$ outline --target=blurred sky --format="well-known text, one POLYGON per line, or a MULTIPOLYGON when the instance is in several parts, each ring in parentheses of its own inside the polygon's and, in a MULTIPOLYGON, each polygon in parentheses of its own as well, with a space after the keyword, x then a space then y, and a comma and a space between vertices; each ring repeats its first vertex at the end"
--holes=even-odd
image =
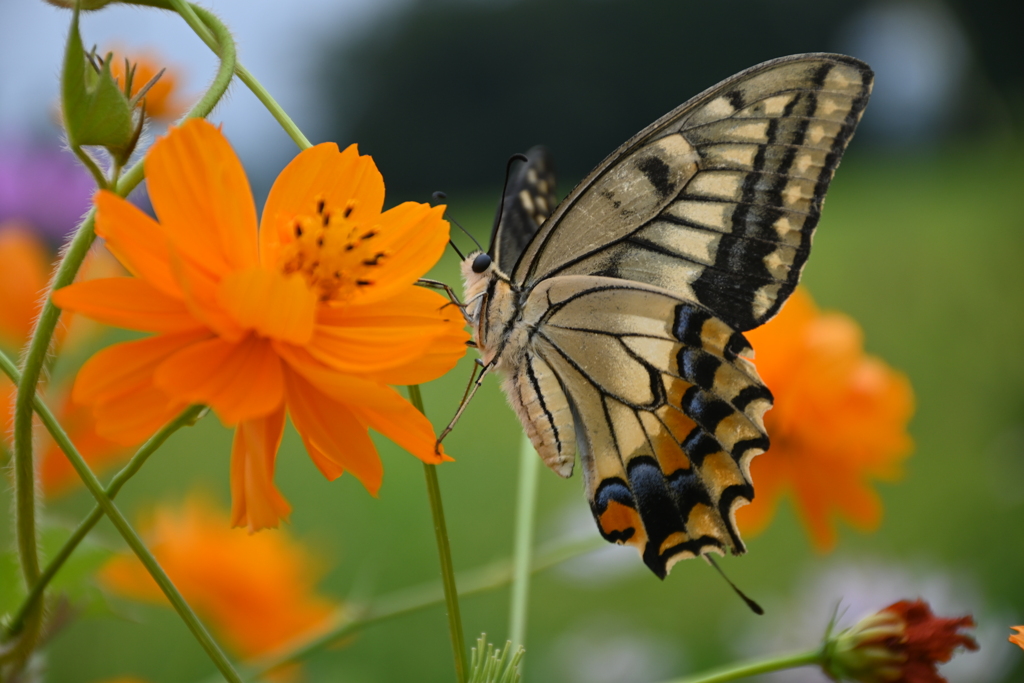
MULTIPOLYGON (((409 0, 303 0, 294 3, 275 0, 213 0, 203 3, 230 27, 238 44, 240 61, 261 81, 314 142, 323 119, 318 114, 315 85, 303 79, 303 74, 313 73, 318 58, 317 49, 331 40, 343 40, 383 13, 400 10, 409 0)), ((0 0, 0 63, 6 65, 0 84, 0 140, 16 137, 53 137, 55 128, 44 116, 57 99, 60 64, 71 13, 37 0, 0 0)), ((146 8, 112 5, 100 11, 83 13, 82 32, 85 46, 97 45, 100 51, 114 47, 155 49, 184 74, 183 93, 198 95, 215 72, 216 58, 183 21, 171 14, 146 8)), ((270 161, 288 161, 296 148, 246 87, 236 82, 211 119, 224 122, 234 145, 246 163, 266 167, 270 161)))
MULTIPOLYGON (((950 112, 955 111, 970 54, 958 23, 940 1, 899 0, 866 4, 841 33, 835 47, 867 60, 879 75, 865 132, 887 143, 927 142, 939 135, 950 112)), ((380 20, 413 7, 416 0, 209 0, 203 4, 220 16, 235 34, 241 62, 261 81, 313 142, 348 134, 330 123, 346 119, 345 112, 329 112, 315 80, 331 45, 346 42, 364 35, 381 35, 380 20)), ((0 141, 33 139, 53 145, 59 137, 49 115, 57 98, 60 65, 70 13, 37 0, 0 0, 0 62, 6 66, 0 85, 0 141)), ((102 10, 83 14, 82 31, 85 44, 104 51, 113 47, 155 49, 171 67, 183 72, 182 93, 197 96, 215 72, 215 57, 184 23, 174 15, 146 8, 112 5, 102 10)), ((295 146, 244 86, 236 82, 211 118, 222 123, 248 170, 257 196, 264 195, 277 172, 294 154, 295 146)), ((511 0, 466 0, 467 4, 506 3, 511 0)), ((606 4, 594 1, 595 12, 606 4)))

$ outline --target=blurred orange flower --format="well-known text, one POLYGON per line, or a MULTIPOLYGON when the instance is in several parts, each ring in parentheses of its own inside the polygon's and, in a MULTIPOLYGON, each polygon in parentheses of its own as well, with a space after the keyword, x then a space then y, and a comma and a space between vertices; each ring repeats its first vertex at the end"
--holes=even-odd
POLYGON ((158 334, 145 339, 113 345, 92 357, 81 369, 74 388, 74 400, 92 405, 99 435, 125 442, 145 437, 190 404, 210 404, 226 425, 237 425, 232 452, 232 523, 254 530, 275 526, 291 509, 272 481, 287 410, 316 466, 330 480, 349 470, 376 496, 383 468, 367 429, 379 431, 425 462, 441 463, 431 423, 388 384, 418 384, 442 375, 464 354, 467 337, 460 314, 443 297, 414 284, 439 259, 449 236, 443 208, 408 202, 382 213, 384 182, 370 157, 359 155, 354 144, 341 153, 335 144, 322 144, 302 152, 281 172, 268 197, 257 239, 256 214, 245 173, 226 139, 212 123, 190 120, 153 144, 145 160, 150 196, 160 222, 154 221, 126 201, 108 192, 98 193, 96 231, 135 278, 116 278, 75 284, 53 294, 57 304, 109 324, 158 334))
POLYGON ((1013 643, 1019 646, 1024 650, 1024 626, 1012 626, 1011 629, 1016 631, 1016 634, 1012 635, 1008 638, 1009 642, 1013 643))
MULTIPOLYGON (((267 654, 295 639, 312 637, 331 627, 339 609, 338 603, 316 592, 318 558, 284 530, 277 533, 253 535, 230 528, 226 515, 201 498, 193 497, 179 508, 159 508, 143 527, 147 545, 182 595, 233 651, 248 659, 267 654)), ((168 604, 161 590, 134 555, 128 553, 109 560, 99 571, 99 580, 111 592, 129 598, 153 603, 168 604)))
POLYGON ((168 120, 177 118, 185 112, 186 106, 177 100, 178 77, 174 70, 162 66, 160 57, 150 52, 143 52, 128 56, 121 50, 114 50, 110 65, 112 75, 123 88, 125 76, 125 58, 135 67, 129 97, 134 97, 150 80, 164 69, 163 73, 157 81, 144 95, 146 115, 152 118, 168 120))
POLYGON ((752 462, 751 473, 756 489, 756 500, 738 511, 737 518, 745 533, 757 533, 768 525, 781 498, 790 493, 816 547, 824 551, 832 548, 837 540, 833 520, 839 516, 861 530, 873 530, 880 524, 883 508, 870 480, 892 480, 900 477, 900 464, 913 447, 905 428, 913 412, 913 393, 906 376, 863 352, 861 328, 849 317, 839 313, 819 311, 805 289, 798 288, 779 315, 761 328, 745 333, 756 353, 756 368, 776 400, 764 420, 771 439, 771 450, 752 462))
MULTIPOLYGON (((0 321, 0 344, 12 351, 20 350, 28 340, 43 300, 51 269, 50 255, 43 243, 30 228, 18 224, 0 225, 0 321)), ((126 452, 124 446, 96 435, 91 413, 70 405, 66 398, 51 406, 65 430, 86 461, 97 473, 124 459, 126 452)), ((64 493, 80 481, 69 461, 47 434, 40 446, 39 474, 44 494, 50 497, 64 493)), ((96 330, 82 329, 94 327, 94 323, 78 319, 72 326, 70 314, 55 331, 55 348, 59 348, 66 342, 71 345, 81 342, 96 330)), ((114 274, 119 267, 104 249, 92 250, 80 271, 81 279, 114 274)), ((0 408, 5 439, 11 432, 16 388, 5 375, 0 374, 0 408)), ((46 392, 51 398, 62 392, 50 390, 46 392)))

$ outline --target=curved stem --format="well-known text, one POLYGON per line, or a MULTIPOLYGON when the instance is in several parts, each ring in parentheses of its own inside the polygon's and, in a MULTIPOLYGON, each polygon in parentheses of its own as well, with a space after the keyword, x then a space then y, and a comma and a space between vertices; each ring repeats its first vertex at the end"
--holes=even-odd
POLYGON ((536 503, 537 477, 540 460, 529 439, 523 434, 520 451, 520 471, 517 496, 513 562, 514 568, 510 614, 509 639, 512 643, 513 648, 524 646, 527 620, 531 553, 533 542, 533 534, 536 503))
MULTIPOLYGON (((8 636, 15 635, 21 628, 27 613, 41 597, 46 587, 80 543, 102 517, 104 510, 97 504, 86 518, 82 520, 72 534, 46 566, 36 584, 31 587, 25 599, 8 626, 8 636)), ((112 500, 128 480, 136 474, 149 457, 178 429, 195 423, 205 409, 202 405, 188 408, 153 435, 112 479, 104 491, 112 500)), ((11 381, 18 381, 13 376, 11 381)))
MULTIPOLYGON (((440 559, 442 579, 447 609, 449 627, 452 644, 457 683, 467 683, 466 657, 466 651, 454 571, 447 532, 441 496, 436 470, 436 465, 423 464, 440 559)), ((421 394, 417 384, 408 387, 411 402, 420 412, 425 414, 421 394)))
POLYGON ((727 666, 701 674, 665 682, 666 683, 724 683, 756 675, 821 663, 823 659, 823 649, 819 647, 811 651, 756 660, 727 666))
MULTIPOLYGON (((313 146, 294 122, 255 77, 242 64, 236 64, 235 73, 244 84, 249 88, 301 150, 313 146)), ((209 47, 216 53, 218 52, 218 43, 206 28, 219 21, 210 11, 184 0, 167 0, 168 4, 174 9, 209 47)))
POLYGON ((224 677, 232 683, 241 683, 241 679, 226 656, 198 618, 127 520, 103 489, 101 484, 70 440, 49 409, 38 395, 33 395, 32 406, 46 428, 67 457, 103 511, 148 571, 184 622, 224 677))
MULTIPOLYGON (((19 556, 26 585, 32 587, 41 579, 36 535, 35 488, 32 443, 32 415, 36 389, 43 369, 60 312, 48 295, 38 318, 24 356, 21 379, 18 384, 13 423, 13 451, 15 482, 15 527, 19 556)), ((50 292, 72 283, 95 237, 95 208, 92 208, 77 230, 62 258, 51 283, 50 292)), ((224 94, 233 76, 236 50, 226 29, 217 36, 224 39, 218 71, 209 89, 190 111, 186 117, 205 117, 224 94)), ((42 620, 42 601, 35 601, 35 607, 26 614, 23 638, 16 651, 25 659, 34 646, 42 620)), ((126 171, 113 190, 122 197, 127 196, 144 178, 144 161, 139 161, 126 171)))

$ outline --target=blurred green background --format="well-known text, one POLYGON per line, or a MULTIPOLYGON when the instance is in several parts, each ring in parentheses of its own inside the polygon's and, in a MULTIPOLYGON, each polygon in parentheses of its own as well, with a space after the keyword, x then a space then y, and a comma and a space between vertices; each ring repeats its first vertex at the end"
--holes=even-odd
MULTIPOLYGON (((958 657, 946 671, 952 682, 1015 682, 1024 678, 1024 652, 1006 642, 1010 624, 1024 624, 1024 148, 1021 143, 1021 49, 998 16, 1010 3, 816 3, 812 2, 628 3, 621 0, 530 1, 396 4, 349 41, 320 44, 321 66, 312 82, 327 109, 324 140, 355 141, 376 159, 389 183, 389 201, 425 200, 431 190, 445 189, 452 214, 484 241, 489 231, 507 156, 538 142, 549 145, 560 164, 562 192, 636 130, 716 81, 761 60, 798 51, 841 50, 868 60, 877 71, 877 94, 830 191, 804 281, 821 307, 847 312, 863 326, 867 350, 910 375, 918 406, 910 428, 916 447, 900 483, 878 485, 886 509, 881 531, 864 535, 842 527, 836 552, 817 554, 787 503, 766 533, 750 540, 748 555, 721 561, 730 578, 768 609, 766 617, 753 616, 704 562, 681 562, 664 583, 653 577, 630 549, 610 548, 536 575, 530 599, 525 681, 656 681, 731 661, 739 656, 814 645, 841 596, 849 621, 901 597, 926 597, 949 615, 971 610, 980 624, 981 652, 958 657), (917 39, 924 52, 899 52, 917 39)), ((362 599, 438 579, 438 564, 420 463, 382 438, 377 440, 387 476, 376 500, 350 476, 326 483, 289 430, 278 459, 277 483, 294 507, 289 530, 328 558, 323 590, 341 600, 352 593, 362 599)), ((446 442, 457 461, 439 469, 456 568, 463 571, 510 555, 520 427, 494 380, 489 379, 446 442)), ((87 683, 130 673, 157 683, 200 680, 214 669, 171 610, 110 599, 111 610, 85 614, 55 636, 48 653, 49 680, 87 683)), ((307 679, 354 682, 453 680, 445 612, 440 606, 368 628, 339 647, 315 655, 306 666, 307 679)), ((210 415, 170 441, 123 491, 118 502, 133 518, 161 503, 178 503, 197 486, 227 506, 230 434, 210 415)), ((578 475, 567 481, 541 471, 537 538, 596 535, 578 475)), ((467 641, 483 631, 502 644, 507 634, 507 588, 462 601, 467 641)), ((442 427, 454 411, 470 371, 469 356, 451 374, 423 388, 429 416, 442 427)), ((47 507, 48 518, 71 525, 92 508, 88 495, 80 491, 47 507)), ((448 252, 431 277, 457 283, 458 259, 448 252)), ((264 192, 281 164, 250 167, 258 193, 264 192)), ((113 528, 103 521, 95 534, 100 545, 122 547, 113 528)), ((773 680, 824 681, 822 674, 807 672, 773 680)), ((11 509, 10 490, 3 490, 0 508, 11 509)), ((11 544, 8 525, 2 525, 0 543, 11 544)))

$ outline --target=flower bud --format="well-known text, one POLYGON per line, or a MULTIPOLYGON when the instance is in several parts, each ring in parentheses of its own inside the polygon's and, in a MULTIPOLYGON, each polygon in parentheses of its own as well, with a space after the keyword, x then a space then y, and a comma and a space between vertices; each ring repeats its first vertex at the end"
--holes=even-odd
POLYGON ((977 651, 978 646, 974 638, 958 632, 960 628, 975 626, 973 617, 947 618, 936 617, 923 600, 897 602, 870 616, 827 640, 822 668, 829 677, 836 681, 855 681, 859 683, 946 683, 946 679, 939 675, 936 665, 951 659, 957 646, 977 651))
POLYGON ((104 147, 119 161, 126 161, 132 150, 140 129, 141 121, 134 121, 131 104, 112 75, 108 63, 97 64, 95 55, 85 53, 78 27, 79 11, 75 8, 67 43, 62 78, 62 112, 69 143, 74 147, 86 145, 99 145, 104 147))

